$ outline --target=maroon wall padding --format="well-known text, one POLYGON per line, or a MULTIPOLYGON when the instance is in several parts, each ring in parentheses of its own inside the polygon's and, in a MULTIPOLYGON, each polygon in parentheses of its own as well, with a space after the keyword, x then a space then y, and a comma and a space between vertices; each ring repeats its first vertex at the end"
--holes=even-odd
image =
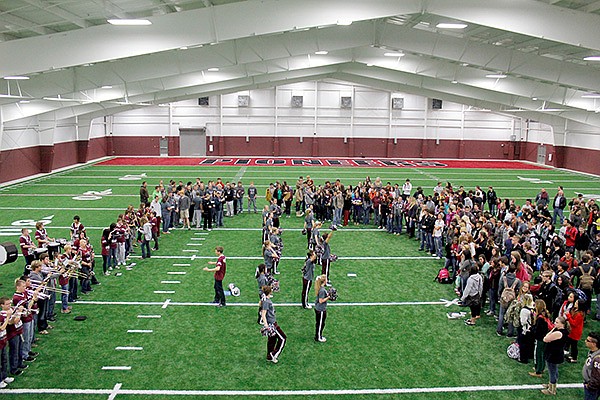
POLYGON ((89 145, 89 140, 81 140, 76 142, 77 144, 77 162, 80 163, 85 163, 88 161, 89 145))
MULTIPOLYGON (((74 141, 72 142, 56 143, 53 147, 53 151, 54 155, 52 161, 51 170, 53 170, 72 165, 77 164, 78 160, 78 142, 74 141)), ((52 146, 45 146, 50 148, 52 146)), ((47 172, 52 172, 50 171, 44 171, 47 172)))
POLYGON ((50 146, 39 146, 40 168, 39 172, 44 173, 51 173, 54 163, 54 158, 55 154, 54 149, 54 145, 50 146))
POLYGON ((107 138, 105 137, 101 137, 97 138, 89 139, 88 152, 88 160, 91 160, 107 156, 108 155, 107 138))
POLYGON ((112 136, 113 150, 113 155, 118 156, 160 156, 160 137, 156 136, 139 137, 135 136, 112 136))
POLYGON ((300 138, 296 137, 279 137, 279 144, 280 156, 287 156, 306 155, 311 154, 312 148, 312 138, 303 138, 302 142, 300 142, 300 138))
MULTIPOLYGON (((176 137, 168 137, 168 155, 171 156, 180 156, 180 137, 178 136, 176 137)), ((160 153, 160 148, 159 151, 160 153)))
POLYGON ((40 158, 40 148, 36 146, 37 147, 31 147, 1 151, 0 154, 0 182, 5 182, 18 179, 37 174, 41 171, 40 158))
POLYGON ((554 158, 556 158, 557 163, 561 160, 562 164, 556 166, 559 167, 572 170, 585 172, 597 175, 600 175, 600 151, 580 148, 558 146, 554 148, 556 150, 554 158))

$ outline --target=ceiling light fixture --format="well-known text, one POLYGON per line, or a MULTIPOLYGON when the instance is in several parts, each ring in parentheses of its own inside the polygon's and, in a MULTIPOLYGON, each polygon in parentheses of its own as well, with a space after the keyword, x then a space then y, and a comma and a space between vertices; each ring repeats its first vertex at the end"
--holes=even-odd
POLYGON ((456 80, 452 80, 451 82, 452 84, 456 84, 459 82, 456 80))
POLYGON ((468 25, 464 23, 438 23, 436 26, 436 28, 441 29, 463 29, 467 27, 468 25))
POLYGON ((580 97, 585 98, 596 99, 600 99, 600 93, 587 93, 589 94, 584 94, 580 97))
POLYGON ((31 102, 28 100, 22 100, 18 102, 22 104, 27 104, 31 102))
POLYGON ((484 77, 494 79, 503 79, 507 77, 507 75, 503 74, 488 74, 484 77))
POLYGON ((30 78, 26 76, 6 76, 2 79, 9 80, 29 80, 30 78))
POLYGON ((105 85, 100 88, 102 89, 112 89, 112 86, 110 85, 105 85))
POLYGON ((588 61, 600 61, 600 56, 598 55, 594 56, 588 56, 583 58, 583 60, 588 61))
POLYGON ((187 46, 183 46, 178 49, 182 50, 186 50, 189 48, 187 46))
POLYGON ((372 63, 367 63, 366 65, 367 67, 371 67, 375 65, 372 63))
POLYGON ((107 22, 112 25, 119 26, 140 26, 149 25, 153 24, 149 20, 145 19, 108 19, 107 22))
POLYGON ((386 52, 385 54, 384 52, 384 56, 389 57, 403 57, 405 54, 401 52, 386 52))
POLYGON ((337 21, 337 25, 344 26, 348 26, 352 24, 353 22, 352 20, 348 20, 342 19, 337 21))
POLYGON ((316 55, 327 55, 328 53, 328 51, 324 50, 319 51, 315 52, 316 55))
POLYGON ((212 72, 218 72, 219 70, 219 68, 214 67, 212 68, 208 68, 207 71, 212 72))

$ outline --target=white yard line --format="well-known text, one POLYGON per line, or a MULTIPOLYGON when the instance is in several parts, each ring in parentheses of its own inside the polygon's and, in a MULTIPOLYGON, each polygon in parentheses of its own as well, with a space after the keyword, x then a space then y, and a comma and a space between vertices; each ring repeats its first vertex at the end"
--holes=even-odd
POLYGON ((241 180, 245 173, 247 169, 247 166, 242 166, 238 171, 236 175, 233 179, 233 181, 237 186, 237 182, 241 180))
POLYGON ((127 333, 153 333, 153 330, 128 330, 127 333))
POLYGON ((103 365, 102 370, 131 370, 131 366, 104 366, 103 365))
POLYGON ((107 400, 114 400, 118 394, 122 386, 122 383, 116 383, 114 387, 107 400))
POLYGON ((166 309, 170 304, 171 303, 171 299, 166 299, 162 306, 161 307, 162 309, 166 309))
MULTIPOLYGON (((476 386, 401 388, 394 388, 344 389, 315 389, 293 390, 150 390, 122 389, 116 390, 116 384, 114 389, 67 389, 45 388, 19 389, 3 389, 1 393, 12 394, 54 394, 77 395, 109 395, 115 392, 119 395, 152 396, 186 396, 307 396, 348 395, 383 395, 425 393, 450 393, 473 392, 519 391, 528 390, 541 390, 541 384, 532 384, 528 385, 510 385, 476 386)), ((562 383, 557 385, 557 389, 579 389, 583 388, 583 383, 562 383)))
POLYGON ((186 275, 187 273, 188 272, 180 271, 170 271, 166 273, 169 275, 186 275))
POLYGON ((114 348, 116 349, 114 350, 123 351, 142 351, 143 349, 143 347, 137 347, 123 346, 119 346, 114 348))
POLYGON ((138 315, 137 318, 144 319, 159 319, 163 317, 160 315, 138 315))
MULTIPOLYGON (((456 304, 456 300, 449 300, 441 299, 438 301, 416 301, 394 302, 355 302, 351 303, 333 302, 328 302, 329 306, 340 307, 385 307, 392 306, 396 307, 401 306, 438 305, 447 306, 456 304)), ((78 304, 89 305, 137 305, 162 306, 166 303, 156 302, 140 302, 118 301, 78 301, 78 304)), ((194 302, 174 302, 169 299, 168 306, 194 306, 203 307, 208 306, 213 307, 216 303, 194 302)), ((256 307, 257 303, 234 303, 228 302, 226 307, 256 307)), ((277 307, 301 307, 301 303, 277 303, 277 307)))

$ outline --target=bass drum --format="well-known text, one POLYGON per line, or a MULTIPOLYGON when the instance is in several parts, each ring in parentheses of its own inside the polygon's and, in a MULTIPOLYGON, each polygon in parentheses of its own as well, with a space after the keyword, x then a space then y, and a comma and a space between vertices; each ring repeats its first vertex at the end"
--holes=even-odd
POLYGON ((0 243, 0 265, 11 263, 17 260, 18 256, 18 251, 16 245, 10 242, 0 243))

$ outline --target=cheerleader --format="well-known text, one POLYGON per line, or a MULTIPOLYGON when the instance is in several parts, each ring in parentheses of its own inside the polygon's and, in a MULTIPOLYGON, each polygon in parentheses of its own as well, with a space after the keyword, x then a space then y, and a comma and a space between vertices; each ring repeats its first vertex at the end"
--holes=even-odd
POLYGON ((331 285, 329 277, 330 277, 330 266, 331 260, 330 262, 331 251, 329 243, 333 234, 333 230, 331 232, 323 234, 321 242, 322 246, 321 261, 321 265, 322 269, 321 273, 327 277, 327 281, 326 285, 329 286, 331 285))
POLYGON ((278 268, 280 259, 282 254, 283 244, 282 240, 280 236, 282 231, 278 228, 272 227, 269 237, 269 240, 278 258, 273 260, 273 271, 275 275, 279 274, 278 268))
POLYGON ((274 263, 280 259, 276 252, 271 242, 268 240, 264 242, 263 251, 264 262, 267 268, 267 272, 272 275, 273 273, 277 274, 280 272, 274 270, 274 263))
POLYGON ((326 338, 322 336, 325 325, 327 314, 326 310, 327 306, 327 302, 330 298, 326 289, 325 290, 325 285, 327 281, 326 275, 322 275, 317 278, 315 284, 316 288, 315 315, 316 316, 315 335, 315 341, 322 342, 326 342, 326 338))
POLYGON ((274 330, 273 336, 268 336, 267 349, 267 360, 277 364, 279 357, 285 346, 287 337, 276 321, 275 311, 271 298, 271 286, 264 286, 262 289, 264 297, 261 301, 261 322, 265 328, 272 326, 274 330))
MULTIPOLYGON (((259 299, 259 304, 263 300, 264 296, 263 287, 268 285, 268 281, 266 273, 267 267, 266 269, 266 264, 262 263, 258 265, 255 276, 256 280, 257 279, 259 299)), ((261 312, 263 308, 259 307, 258 314, 258 321, 257 319, 258 324, 262 324, 262 319, 261 312)))
POLYGON ((302 307, 305 309, 309 309, 313 307, 308 303, 308 296, 314 277, 314 265, 316 261, 317 257, 315 253, 311 250, 309 250, 304 266, 302 269, 303 275, 302 303, 302 307))

